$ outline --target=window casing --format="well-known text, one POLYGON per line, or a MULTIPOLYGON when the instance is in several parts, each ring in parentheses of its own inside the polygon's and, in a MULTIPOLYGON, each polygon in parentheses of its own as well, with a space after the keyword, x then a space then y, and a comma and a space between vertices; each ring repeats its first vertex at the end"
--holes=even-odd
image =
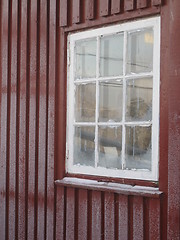
POLYGON ((159 81, 160 59, 160 17, 155 17, 149 19, 137 21, 69 34, 68 39, 68 46, 67 57, 68 61, 67 88, 67 132, 66 155, 66 173, 83 174, 121 178, 152 180, 158 181, 159 135, 159 81))

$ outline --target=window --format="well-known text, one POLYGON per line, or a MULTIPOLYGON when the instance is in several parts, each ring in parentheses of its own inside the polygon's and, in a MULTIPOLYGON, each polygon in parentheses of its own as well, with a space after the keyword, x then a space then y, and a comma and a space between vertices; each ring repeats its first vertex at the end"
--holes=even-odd
POLYGON ((158 160, 159 130, 159 90, 160 34, 160 18, 156 17, 145 20, 142 20, 69 34, 68 39, 68 53, 67 120, 66 172, 71 173, 123 178, 151 180, 158 180, 158 160))

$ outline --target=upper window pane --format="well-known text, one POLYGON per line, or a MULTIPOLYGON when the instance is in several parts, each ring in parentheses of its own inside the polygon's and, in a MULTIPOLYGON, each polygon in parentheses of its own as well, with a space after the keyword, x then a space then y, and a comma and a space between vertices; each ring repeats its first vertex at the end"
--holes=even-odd
POLYGON ((147 72, 151 72, 153 67, 153 43, 154 41, 153 30, 154 29, 150 28, 148 29, 138 30, 133 32, 129 32, 128 35, 128 39, 127 58, 127 73, 129 74, 134 73, 147 72))
POLYGON ((122 75, 123 71, 123 34, 118 34, 120 35, 115 35, 103 37, 100 38, 100 76, 105 77, 111 76, 115 76, 122 75))
POLYGON ((96 39, 91 39, 89 40, 77 41, 75 46, 75 50, 76 58, 75 57, 76 65, 75 71, 76 75, 76 79, 89 78, 95 77, 96 75, 96 39))

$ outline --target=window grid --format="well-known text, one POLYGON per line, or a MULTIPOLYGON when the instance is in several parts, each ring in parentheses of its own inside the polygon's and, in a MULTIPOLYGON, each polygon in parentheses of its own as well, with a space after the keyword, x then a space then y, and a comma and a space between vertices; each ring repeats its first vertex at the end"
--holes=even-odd
MULTIPOLYGON (((98 130, 99 126, 122 126, 122 149, 121 153, 122 165, 122 170, 119 171, 121 171, 126 168, 125 161, 126 130, 126 126, 152 126, 154 120, 150 121, 127 121, 125 120, 126 110, 126 95, 127 85, 126 83, 128 79, 138 79, 142 77, 153 77, 153 81, 154 83, 154 73, 150 72, 146 73, 128 74, 126 76, 127 56, 127 31, 125 30, 122 32, 124 33, 123 52, 123 74, 122 76, 110 77, 101 77, 100 74, 100 36, 99 34, 96 38, 97 42, 96 43, 96 78, 84 79, 75 79, 73 74, 69 77, 73 76, 74 86, 78 84, 95 82, 96 86, 96 95, 95 93, 96 98, 95 121, 96 122, 75 122, 75 120, 71 129, 69 130, 73 132, 74 135, 74 127, 77 126, 95 126, 95 170, 98 166, 99 150, 99 142, 98 137, 99 135, 98 130), (123 81, 123 108, 122 121, 120 122, 111 123, 105 122, 98 122, 99 116, 99 85, 101 81, 114 80, 118 80, 120 79, 124 80, 123 81)), ((71 159, 70 164, 67 165, 70 166, 72 173, 73 171, 73 167, 72 169, 73 161, 73 151, 71 151, 71 159)), ((74 72, 74 65, 72 60, 71 64, 72 62, 73 68, 71 65, 71 73, 74 72)), ((73 145, 71 141, 71 145, 70 143, 68 143, 72 150, 73 149, 73 145)), ((71 55, 72 57, 75 56, 74 50, 71 55)), ((111 170, 107 169, 106 168, 107 172, 111 172, 111 170)), ((153 141, 153 137, 152 136, 151 141, 152 142, 153 141)), ((75 171, 76 173, 76 167, 74 167, 75 171)), ((83 168, 82 166, 82 172, 83 170, 84 166, 83 168)), ((73 42, 74 46, 75 46, 74 42, 76 41, 73 42)), ((153 88, 154 88, 154 84, 153 83, 153 88)), ((154 104, 154 99, 153 102, 154 104)), ((89 167, 84 167, 87 168, 89 167)))

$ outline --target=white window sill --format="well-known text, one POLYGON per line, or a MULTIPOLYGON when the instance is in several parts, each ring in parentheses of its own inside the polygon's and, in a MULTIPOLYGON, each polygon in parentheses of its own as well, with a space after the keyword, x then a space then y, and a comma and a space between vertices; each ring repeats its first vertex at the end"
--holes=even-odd
POLYGON ((102 191, 106 191, 120 194, 127 195, 136 195, 144 197, 158 198, 164 193, 158 190, 158 188, 142 186, 135 186, 124 184, 115 183, 109 182, 99 182, 95 180, 80 179, 78 178, 66 177, 61 180, 56 180, 55 183, 58 186, 71 187, 84 189, 91 190, 102 191))

